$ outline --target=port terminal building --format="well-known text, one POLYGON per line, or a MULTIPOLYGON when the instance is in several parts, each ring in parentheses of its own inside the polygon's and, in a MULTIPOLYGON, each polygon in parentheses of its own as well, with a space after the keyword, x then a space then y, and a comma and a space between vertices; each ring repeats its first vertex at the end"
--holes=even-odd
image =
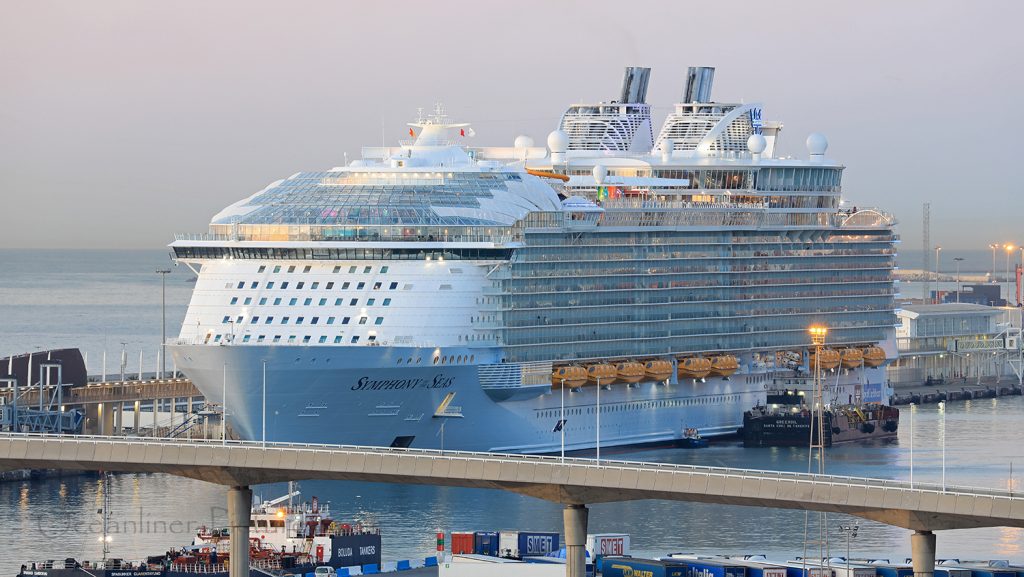
POLYGON ((948 385, 966 382, 972 384, 987 379, 992 379, 1014 375, 1012 364, 1019 357, 1020 309, 1009 307, 995 307, 969 303, 944 303, 940 304, 907 304, 898 309, 896 333, 899 358, 891 363, 887 370, 887 379, 894 385, 948 385))

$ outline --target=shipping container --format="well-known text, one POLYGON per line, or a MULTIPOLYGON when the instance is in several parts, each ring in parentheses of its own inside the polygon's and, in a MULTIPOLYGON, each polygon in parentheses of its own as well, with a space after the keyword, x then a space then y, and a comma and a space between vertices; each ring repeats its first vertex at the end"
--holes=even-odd
POLYGON ((978 565, 979 566, 970 565, 972 566, 941 563, 941 565, 936 565, 936 570, 940 569, 951 570, 969 570, 971 573, 971 577, 1017 577, 1017 573, 1014 569, 984 566, 978 565))
POLYGON ((787 577, 833 577, 832 572, 822 567, 813 565, 808 562, 806 569, 802 563, 786 563, 785 566, 787 570, 787 577))
MULTIPOLYGON (((755 561, 735 559, 729 559, 730 563, 741 565, 747 568, 747 577, 787 577, 787 567, 780 565, 755 561)), ((763 558, 763 556, 755 556, 759 558, 763 558)))
POLYGON ((480 555, 498 556, 498 533, 491 531, 477 531, 474 535, 474 553, 480 555))
MULTIPOLYGON (((938 568, 937 566, 934 572, 935 577, 972 577, 972 572, 968 569, 960 569, 938 568)), ((1024 577, 1024 569, 1017 572, 1017 577, 1024 577)))
POLYGON ((686 565, 687 569, 685 577, 746 577, 747 573, 747 567, 732 562, 728 559, 678 559, 678 561, 686 565))
POLYGON ((608 556, 626 556, 630 555, 630 535, 621 533, 609 533, 605 534, 587 534, 586 547, 592 558, 608 556))
MULTIPOLYGON (((833 577, 878 577, 877 567, 863 565, 851 562, 848 564, 845 558, 831 558, 829 568, 833 577)), ((821 563, 808 561, 806 565, 824 569, 821 563)), ((803 561, 797 559, 788 563, 802 568, 803 561)))
MULTIPOLYGON (((880 564, 864 564, 858 563, 857 566, 870 567, 874 569, 876 577, 913 577, 914 572, 912 567, 902 565, 880 564)), ((934 577, 939 577, 937 570, 934 577)), ((971 577, 969 575, 965 577, 971 577)))
POLYGON ((543 556, 559 549, 559 534, 546 532, 514 531, 501 531, 499 535, 498 545, 499 549, 499 556, 516 559, 526 556, 543 556))
POLYGON ((474 554, 474 544, 475 534, 472 532, 461 532, 451 531, 451 552, 454 555, 469 554, 474 554))
POLYGON ((614 557, 610 556, 603 559, 601 570, 603 577, 686 577, 686 566, 681 562, 673 560, 655 560, 626 557, 614 557))

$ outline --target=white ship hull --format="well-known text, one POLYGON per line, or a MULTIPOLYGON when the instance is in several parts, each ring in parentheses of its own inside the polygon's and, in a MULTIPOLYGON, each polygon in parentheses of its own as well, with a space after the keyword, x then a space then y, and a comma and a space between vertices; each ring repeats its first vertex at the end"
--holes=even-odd
MULTIPOLYGON (((393 358, 428 354, 432 351, 396 347, 178 346, 173 347, 175 359, 210 401, 220 403, 226 389, 228 418, 235 432, 246 439, 307 443, 327 443, 529 453, 558 453, 561 449, 562 394, 548 385, 518 387, 518 392, 484 389, 479 378, 480 365, 396 367, 393 358), (435 415, 449 393, 455 393, 443 416, 435 415), (263 374, 264 360, 266 364, 265 395, 263 374)), ((764 400, 767 375, 735 375, 729 380, 710 378, 705 382, 615 384, 600 391, 601 447, 606 447, 675 442, 686 428, 696 428, 707 437, 734 434, 741 425, 743 411, 764 400)), ((597 387, 587 385, 575 392, 566 389, 564 407, 566 450, 593 449, 597 442, 597 387)), ((842 377, 842 383, 855 381, 856 372, 842 377)))

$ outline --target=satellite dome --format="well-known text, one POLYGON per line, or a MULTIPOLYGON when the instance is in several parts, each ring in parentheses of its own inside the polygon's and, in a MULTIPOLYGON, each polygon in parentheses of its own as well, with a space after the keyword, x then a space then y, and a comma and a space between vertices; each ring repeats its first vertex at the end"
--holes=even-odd
POLYGON ((597 164, 593 167, 592 172, 595 182, 599 185, 603 184, 606 179, 608 173, 607 168, 601 164, 597 164))
POLYGON ((567 134, 560 130, 550 132, 547 138, 547 145, 551 152, 564 152, 567 150, 569 143, 569 138, 567 134))
POLYGON ((767 142, 764 136, 760 134, 752 134, 747 141, 747 149, 753 154, 760 154, 764 152, 767 146, 767 142))
POLYGON ((806 146, 810 155, 823 156, 828 148, 828 142, 825 136, 819 133, 811 133, 806 140, 806 146))
POLYGON ((514 148, 529 148, 534 146, 534 140, 532 137, 525 135, 520 135, 515 138, 514 143, 514 148))

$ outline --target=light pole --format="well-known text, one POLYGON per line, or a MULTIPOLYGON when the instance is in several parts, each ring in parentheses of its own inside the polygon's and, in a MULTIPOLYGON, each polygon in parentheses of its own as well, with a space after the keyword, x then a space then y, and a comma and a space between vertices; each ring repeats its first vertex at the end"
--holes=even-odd
POLYGON ((996 270, 996 250, 1001 246, 997 243, 993 243, 988 246, 992 251, 992 268, 991 281, 996 283, 996 276, 995 278, 996 270))
POLYGON ((914 480, 913 476, 914 454, 914 415, 916 408, 916 404, 910 402, 910 420, 909 418, 910 426, 910 488, 913 489, 914 480))
POLYGON ((565 421, 564 417, 565 383, 565 379, 562 377, 560 390, 561 396, 559 429, 561 438, 561 460, 564 464, 565 452, 565 421))
POLYGON ((160 349, 161 355, 161 365, 160 378, 164 378, 166 374, 166 350, 165 346, 166 342, 166 275, 171 273, 171 269, 159 269, 154 272, 161 275, 161 334, 162 336, 160 349))
POLYGON ((600 396, 601 386, 600 377, 597 377, 596 413, 596 458, 597 464, 600 464, 600 396))
POLYGON ((267 362, 264 358, 262 365, 262 432, 262 444, 265 449, 266 443, 266 372, 267 362))
POLYGON ((946 462, 946 413, 945 408, 946 404, 945 401, 941 401, 938 405, 939 410, 942 416, 941 452, 942 456, 942 466, 941 481, 943 492, 946 488, 946 478, 945 474, 946 462))
POLYGON ((935 298, 934 303, 937 304, 939 303, 939 286, 940 278, 939 280, 940 268, 940 252, 943 248, 940 246, 936 246, 934 250, 935 250, 935 275, 936 283, 935 298))
POLYGON ((851 564, 850 556, 851 546, 850 548, 851 538, 856 538, 859 529, 859 525, 840 525, 839 528, 840 532, 846 535, 847 547, 846 563, 847 569, 847 577, 851 574, 850 570, 851 564))
MULTIPOLYGON (((1010 275, 1010 269, 1009 265, 1010 259, 1010 254, 1014 251, 1016 247, 1011 244, 1005 244, 1006 258, 1006 282, 1009 283, 1010 275)), ((1007 285, 1007 290, 1006 303, 1008 307, 1010 298, 1010 289, 1007 285)))
MULTIPOLYGON (((963 257, 954 257, 954 261, 956 262, 956 302, 960 304, 960 293, 961 289, 960 282, 960 263, 965 260, 963 257)), ((1022 259, 1024 259, 1024 252, 1022 252, 1022 259)))

